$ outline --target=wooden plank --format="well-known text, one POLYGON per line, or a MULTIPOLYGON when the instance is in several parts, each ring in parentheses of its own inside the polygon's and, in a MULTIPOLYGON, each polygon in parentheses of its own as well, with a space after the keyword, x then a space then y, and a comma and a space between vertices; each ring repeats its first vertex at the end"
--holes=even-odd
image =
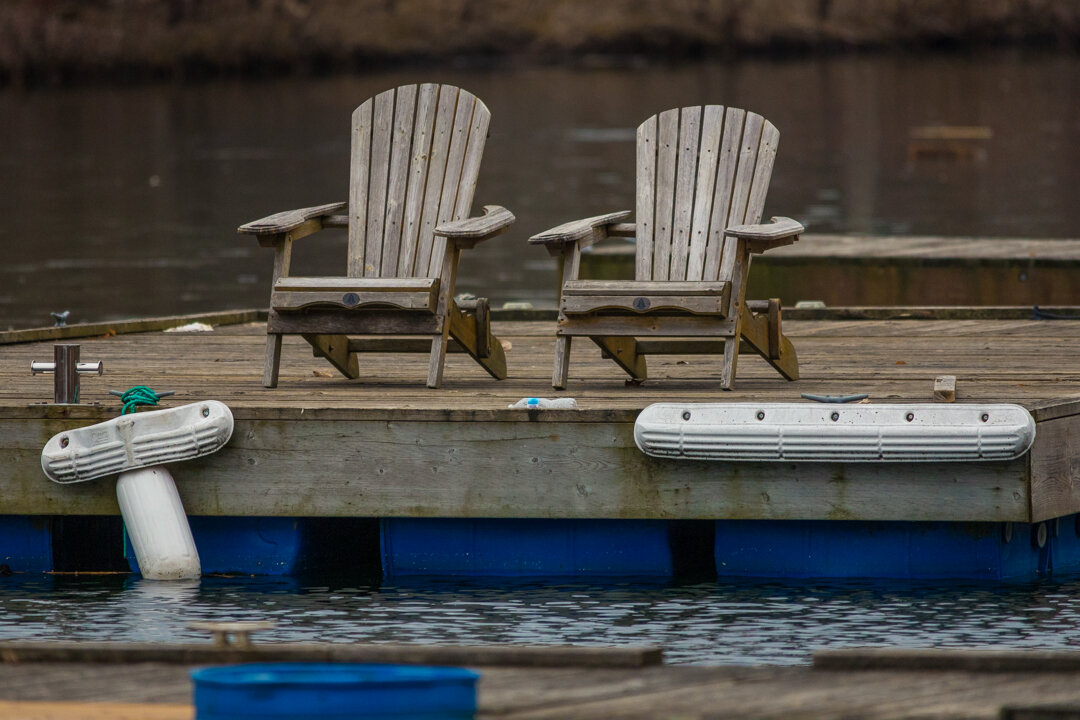
POLYGON ((443 181, 446 171, 450 146, 454 136, 453 126, 460 90, 455 87, 444 85, 439 87, 437 107, 428 167, 428 172, 418 237, 418 248, 413 272, 418 275, 429 276, 441 267, 441 259, 433 261, 434 229, 441 221, 440 206, 443 194, 443 181))
POLYGON ((610 295, 564 295, 561 305, 562 312, 566 314, 581 314, 615 309, 635 313, 642 313, 663 310, 677 310, 695 314, 724 316, 727 310, 727 296, 723 292, 712 296, 694 295, 610 295))
POLYGON ((673 109, 660 113, 658 119, 657 160, 655 190, 655 208, 654 219, 652 273, 650 277, 640 279, 669 280, 673 230, 676 180, 679 150, 678 138, 679 128, 679 110, 673 109))
MULTIPOLYGON (((764 123, 764 119, 756 113, 746 113, 745 125, 743 129, 738 159, 738 168, 733 180, 730 206, 724 228, 732 226, 745 224, 749 209, 748 205, 764 123)), ((720 279, 731 279, 735 271, 738 258, 739 241, 733 237, 724 241, 718 274, 720 279)))
POLYGON ((731 279, 720 271, 725 242, 724 231, 728 224, 736 173, 740 157, 740 149, 743 139, 743 130, 745 125, 746 111, 729 107, 726 111, 715 186, 715 194, 709 226, 709 234, 703 279, 731 279))
POLYGON ((640 125, 637 131, 636 154, 636 206, 635 278, 639 280, 649 280, 653 278, 653 258, 654 248, 657 163, 658 125, 657 117, 653 116, 640 125))
MULTIPOLYGON (((1038 423, 1034 442, 1030 454, 1032 521, 1039 522, 1080 512, 1080 415, 1072 415, 1038 423)), ((1062 532, 1075 532, 1075 527, 1054 527, 1062 532)))
POLYGON ((554 245, 562 245, 573 242, 580 242, 591 238, 596 230, 629 217, 630 211, 619 211, 573 221, 565 223, 533 236, 528 240, 531 244, 554 245))
POLYGON ((723 294, 729 286, 727 282, 713 281, 709 282, 669 281, 591 280, 575 280, 564 282, 563 287, 563 295, 589 295, 600 296, 607 295, 618 296, 632 294, 686 296, 710 296, 723 294))
POLYGON ((721 148, 724 108, 717 105, 706 105, 703 110, 701 138, 694 198, 690 245, 687 261, 686 279, 693 281, 702 280, 705 267, 706 251, 710 235, 710 224, 716 192, 717 170, 721 148))
POLYGON ((443 327, 443 318, 421 311, 408 312, 391 310, 368 309, 361 313, 344 313, 339 310, 327 310, 313 308, 300 313, 280 313, 272 310, 268 322, 268 332, 296 334, 363 334, 376 335, 399 334, 421 334, 437 332, 443 327))
MULTIPOLYGON (((461 183, 465 157, 474 120, 474 112, 477 102, 475 97, 464 91, 459 91, 450 134, 451 134, 440 198, 436 226, 450 220, 462 219, 468 212, 459 214, 456 204, 461 183)), ((432 245, 428 275, 441 277, 445 283, 449 279, 441 274, 448 266, 443 262, 447 244, 445 238, 436 236, 432 245)))
POLYGON ((347 267, 347 275, 351 277, 360 277, 366 275, 364 271, 364 260, 366 252, 369 186, 373 136, 372 137, 374 99, 368 99, 355 110, 352 116, 349 197, 349 209, 347 267))
POLYGON ((865 671, 870 670, 957 670, 992 673, 1008 672, 1071 673, 1080 672, 1080 652, 1068 650, 969 649, 885 648, 818 649, 813 655, 813 668, 821 670, 865 671))
POLYGON ((392 145, 393 124, 396 90, 392 89, 379 94, 374 98, 368 191, 367 196, 368 209, 363 271, 362 275, 368 277, 376 277, 380 275, 386 212, 390 157, 392 145))
POLYGON ((304 334, 303 338, 312 346, 314 356, 325 358, 346 377, 352 379, 359 377, 359 372, 357 358, 350 350, 348 337, 343 335, 324 335, 304 334))
POLYGON ((956 376, 952 375, 943 375, 935 378, 933 388, 933 401, 940 402, 950 403, 955 401, 956 397, 956 376))
POLYGON ((81 641, 2 641, 0 645, 0 661, 5 664, 34 664, 41 669, 44 663, 91 663, 107 665, 128 665, 150 663, 174 665, 227 664, 250 662, 351 662, 520 667, 637 668, 659 665, 664 660, 661 648, 646 645, 601 646, 549 645, 429 645, 410 643, 253 643, 247 647, 201 643, 81 641))
POLYGON ((434 126, 439 94, 439 85, 427 83, 419 86, 409 167, 409 174, 402 228, 402 238, 396 274, 399 278, 417 275, 416 260, 419 248, 425 198, 424 196, 431 156, 432 146, 435 130, 434 126))
POLYGON ((655 337, 672 336, 702 337, 715 337, 732 334, 734 327, 734 320, 720 316, 686 315, 665 316, 661 315, 633 315, 617 316, 595 315, 574 315, 558 321, 558 334, 569 335, 634 336, 655 337))
POLYGON ((265 310, 247 309, 241 310, 190 314, 129 320, 122 320, 74 324, 61 327, 50 327, 0 331, 0 345, 58 340, 66 340, 158 331, 195 323, 201 323, 213 326, 224 326, 255 322, 265 318, 265 310))
POLYGON ((674 196, 674 215, 672 229, 672 244, 669 275, 670 280, 681 281, 687 279, 687 266, 693 229, 694 206, 703 109, 699 107, 681 108, 678 144, 678 163, 674 196))
MULTIPOLYGON (((987 521, 1028 521, 1027 461, 936 465, 875 463, 720 463, 660 460, 643 455, 634 444, 632 422, 573 422, 572 412, 544 422, 533 421, 528 411, 503 411, 518 421, 472 422, 443 421, 323 420, 324 415, 304 408, 319 401, 306 392, 289 420, 247 420, 237 417, 232 441, 218 453, 172 467, 185 508, 190 515, 445 517, 630 518, 710 519, 717 518, 987 521), (318 492, 296 478, 318 478, 318 492)), ((40 448, 50 435, 86 421, 0 420, 0 449, 7 460, 0 467, 0 488, 9 514, 117 514, 116 494, 110 483, 53 484, 41 478, 40 448)), ((518 390, 501 398, 528 395, 518 390)))
POLYGON ((6 701, 0 700, 0 719, 7 720, 101 720, 193 720, 195 716, 194 706, 181 704, 92 702, 6 701))
POLYGON ((453 218, 460 219, 469 217, 490 123, 490 112, 480 99, 473 98, 474 106, 464 156, 454 207, 453 218))
POLYGON ((382 252, 378 277, 392 277, 397 275, 402 242, 402 234, 410 175, 409 170, 413 154, 412 149, 418 88, 415 84, 398 87, 396 94, 392 130, 390 137, 390 150, 387 192, 383 225, 382 252))
POLYGON ((337 291, 274 291, 271 296, 271 308, 278 312, 293 311, 315 306, 334 306, 349 310, 372 306, 393 307, 410 310, 423 310, 434 311, 436 303, 437 285, 432 285, 427 292, 413 292, 401 290, 348 292, 344 293, 337 291))
POLYGON ((271 236, 282 235, 295 230, 312 220, 318 220, 346 208, 346 203, 333 203, 281 212, 244 224, 238 228, 238 233, 259 236, 271 236))
POLYGON ((383 278, 358 278, 290 276, 282 279, 274 284, 274 289, 281 291, 361 292, 380 292, 384 293, 401 292, 427 292, 438 286, 438 278, 399 278, 395 277, 383 278))
MULTIPOLYGON (((771 122, 764 121, 750 188, 747 200, 747 206, 741 224, 748 225, 759 223, 761 219, 767 193, 769 188, 779 140, 779 132, 771 122)), ((785 228, 778 228, 776 232, 791 232, 785 228)))

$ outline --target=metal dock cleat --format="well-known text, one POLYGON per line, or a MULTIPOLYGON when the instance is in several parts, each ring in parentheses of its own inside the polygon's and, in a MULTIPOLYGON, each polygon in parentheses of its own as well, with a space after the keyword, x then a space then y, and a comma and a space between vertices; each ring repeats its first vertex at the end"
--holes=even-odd
POLYGON ((80 344, 56 344, 54 348, 54 362, 31 361, 31 374, 54 374, 54 404, 79 404, 80 374, 103 374, 103 362, 80 362, 80 344))

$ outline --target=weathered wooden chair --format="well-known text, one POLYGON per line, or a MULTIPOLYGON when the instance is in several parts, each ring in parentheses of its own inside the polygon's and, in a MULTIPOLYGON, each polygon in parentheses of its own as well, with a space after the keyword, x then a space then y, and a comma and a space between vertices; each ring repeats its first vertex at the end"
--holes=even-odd
POLYGON ((435 388, 441 384, 446 351, 464 350, 497 380, 507 377, 503 346, 491 335, 487 299, 455 303, 455 280, 461 251, 505 231, 516 218, 499 206, 485 206, 485 216, 468 218, 491 115, 487 107, 472 94, 448 85, 425 84, 398 87, 366 100, 352 114, 352 145, 349 201, 280 213, 240 226, 239 233, 257 236, 260 244, 275 251, 263 385, 276 387, 283 334, 299 334, 312 345, 315 356, 322 356, 348 378, 359 377, 357 352, 430 352, 427 386, 435 388), (347 277, 293 277, 288 274, 293 241, 328 227, 348 227, 347 277))
POLYGON ((648 119, 637 129, 637 178, 636 223, 625 223, 629 210, 567 223, 530 238, 564 260, 552 386, 566 388, 571 338, 586 335, 636 381, 647 378, 646 354, 723 354, 720 387, 733 388, 740 338, 790 381, 799 378, 795 349, 781 331, 779 300, 746 302, 745 291, 751 254, 796 242, 804 227, 789 218, 773 218, 770 224, 759 224, 780 133, 759 115, 739 109, 712 105, 668 110, 648 119), (636 270, 634 281, 577 280, 581 250, 608 237, 636 237, 636 270))

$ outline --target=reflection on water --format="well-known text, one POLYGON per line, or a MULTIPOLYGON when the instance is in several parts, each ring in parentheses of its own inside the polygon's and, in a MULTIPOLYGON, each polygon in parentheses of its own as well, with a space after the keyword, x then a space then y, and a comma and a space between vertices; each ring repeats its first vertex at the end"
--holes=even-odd
MULTIPOLYGON (((365 98, 394 85, 420 81, 451 82, 473 91, 491 107, 494 121, 475 200, 506 205, 520 218, 511 232, 467 254, 458 283, 463 291, 482 291, 498 302, 514 299, 555 302, 555 265, 542 249, 526 247, 526 237, 565 220, 633 207, 633 128, 645 118, 667 107, 705 103, 733 104, 761 112, 781 128, 782 144, 765 213, 803 218, 818 232, 1056 237, 1074 235, 1080 216, 1073 190, 1080 179, 1080 92, 1080 55, 1029 55, 1011 51, 993 55, 891 56, 688 64, 647 68, 486 70, 433 68, 324 79, 291 79, 262 83, 221 82, 203 85, 3 92, 0 104, 0 246, 0 327, 42 324, 50 310, 71 308, 76 321, 266 305, 271 254, 234 232, 240 223, 285 209, 346 199, 349 113, 365 98), (907 147, 910 128, 934 123, 987 126, 994 132, 983 161, 910 160, 907 147)), ((299 242, 293 273, 340 273, 344 265, 344 236, 338 231, 299 242)))
POLYGON ((127 577, 76 578, 32 576, 0 579, 0 639, 202 641, 206 635, 186 629, 187 622, 204 619, 275 620, 279 627, 259 636, 265 641, 562 644, 606 645, 653 644, 664 647, 669 662, 701 664, 806 663, 815 649, 844 646, 1066 648, 1080 644, 1080 608, 1072 600, 1080 590, 1080 580, 1031 584, 930 584, 883 582, 733 582, 684 585, 523 581, 498 583, 457 581, 374 586, 337 582, 320 586, 293 579, 207 578, 200 583, 162 583, 127 577))

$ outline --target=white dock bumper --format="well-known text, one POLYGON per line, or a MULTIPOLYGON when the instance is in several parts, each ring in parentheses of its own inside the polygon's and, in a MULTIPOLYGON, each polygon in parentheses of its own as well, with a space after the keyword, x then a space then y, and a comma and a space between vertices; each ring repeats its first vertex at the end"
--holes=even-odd
POLYGON ((172 475, 162 464, 195 458, 215 452, 224 446, 232 435, 234 423, 231 411, 221 402, 209 400, 168 409, 123 415, 101 423, 60 433, 51 438, 42 450, 41 465, 46 475, 54 482, 65 484, 82 482, 119 473, 116 490, 122 517, 142 574, 146 579, 163 580, 195 579, 201 576, 201 563, 185 512, 172 475))
POLYGON ((220 401, 209 400, 174 408, 123 415, 101 423, 57 434, 43 448, 41 456, 42 469, 52 481, 63 484, 82 482, 134 469, 190 459, 216 452, 228 442, 233 430, 233 417, 228 407, 220 401))
POLYGON ((739 403, 694 404, 653 404, 642 410, 635 423, 634 440, 641 451, 653 457, 741 461, 918 462, 1009 460, 1024 455, 1030 448, 1035 436, 1035 423, 1029 412, 1021 406, 1008 404, 899 404, 739 403))

